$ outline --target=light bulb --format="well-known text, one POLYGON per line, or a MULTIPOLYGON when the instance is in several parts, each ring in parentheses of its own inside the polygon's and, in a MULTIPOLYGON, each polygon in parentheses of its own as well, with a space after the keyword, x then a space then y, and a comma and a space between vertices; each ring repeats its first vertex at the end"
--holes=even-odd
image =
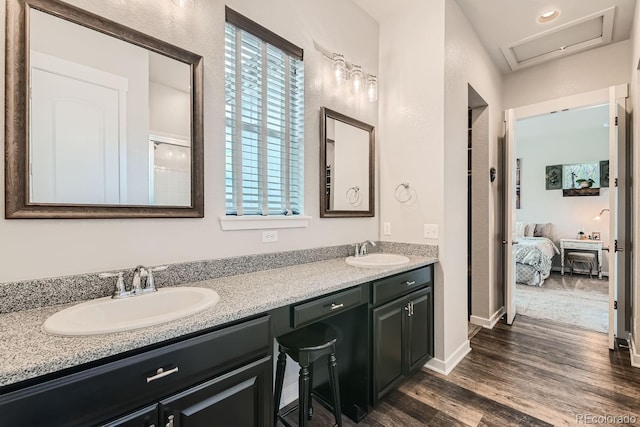
POLYGON ((347 78, 346 73, 347 73, 345 60, 342 54, 333 53, 333 70, 337 84, 341 84, 347 78))
POLYGON ((194 1, 196 0, 171 0, 173 4, 174 4, 179 7, 184 9, 187 8, 193 8, 194 6, 194 1))
POLYGON ((368 101, 373 102, 377 101, 378 97, 378 89, 377 80, 376 76, 369 75, 367 76, 366 91, 368 101))
POLYGON ((353 65, 350 76, 353 82, 353 88, 354 92, 358 93, 361 89, 363 85, 363 75, 361 66, 357 65, 353 65))

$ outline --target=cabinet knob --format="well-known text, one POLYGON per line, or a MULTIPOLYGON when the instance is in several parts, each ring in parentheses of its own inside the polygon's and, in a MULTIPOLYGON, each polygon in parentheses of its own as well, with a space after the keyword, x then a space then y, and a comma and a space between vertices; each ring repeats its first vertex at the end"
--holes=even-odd
POLYGON ((173 415, 170 415, 167 420, 169 420, 168 421, 165 426, 166 427, 174 427, 174 421, 173 423, 174 417, 173 415))

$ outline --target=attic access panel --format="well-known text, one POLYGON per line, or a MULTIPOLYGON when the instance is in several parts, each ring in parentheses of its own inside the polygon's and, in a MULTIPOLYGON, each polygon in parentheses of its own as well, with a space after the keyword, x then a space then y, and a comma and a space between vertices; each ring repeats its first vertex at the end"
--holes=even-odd
POLYGON ((537 64, 565 55, 575 53, 606 44, 612 41, 615 6, 557 27, 504 46, 500 48, 512 71, 525 67, 537 64))

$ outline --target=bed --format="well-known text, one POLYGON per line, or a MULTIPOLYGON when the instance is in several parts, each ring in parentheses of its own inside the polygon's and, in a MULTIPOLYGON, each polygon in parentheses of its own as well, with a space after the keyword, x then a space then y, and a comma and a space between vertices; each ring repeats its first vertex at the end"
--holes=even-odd
POLYGON ((519 283, 531 286, 541 286, 550 273, 552 264, 552 259, 555 254, 560 254, 557 246, 549 239, 545 237, 518 237, 516 243, 513 247, 513 253, 516 264, 516 283, 519 283))

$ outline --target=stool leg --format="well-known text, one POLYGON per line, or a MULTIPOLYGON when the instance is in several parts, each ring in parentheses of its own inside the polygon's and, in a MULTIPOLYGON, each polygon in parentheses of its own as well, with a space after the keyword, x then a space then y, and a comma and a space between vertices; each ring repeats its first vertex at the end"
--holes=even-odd
POLYGON ((308 419, 311 420, 313 415, 313 402, 312 398, 313 390, 313 361, 309 366, 309 378, 308 409, 308 419))
POLYGON ((278 357, 276 372, 275 384, 274 399, 274 427, 277 425, 278 419, 279 408, 280 404, 284 378, 286 365, 286 353, 280 350, 278 357))
POLYGON ((328 357, 329 378, 330 386, 332 390, 333 396, 333 403, 334 415, 336 423, 336 426, 341 427, 342 425, 341 410, 340 396, 339 385, 339 379, 337 367, 337 361, 334 353, 330 353, 328 357))
POLYGON ((301 365, 301 368, 299 374, 299 427, 307 427, 307 419, 309 404, 309 367, 301 365))

